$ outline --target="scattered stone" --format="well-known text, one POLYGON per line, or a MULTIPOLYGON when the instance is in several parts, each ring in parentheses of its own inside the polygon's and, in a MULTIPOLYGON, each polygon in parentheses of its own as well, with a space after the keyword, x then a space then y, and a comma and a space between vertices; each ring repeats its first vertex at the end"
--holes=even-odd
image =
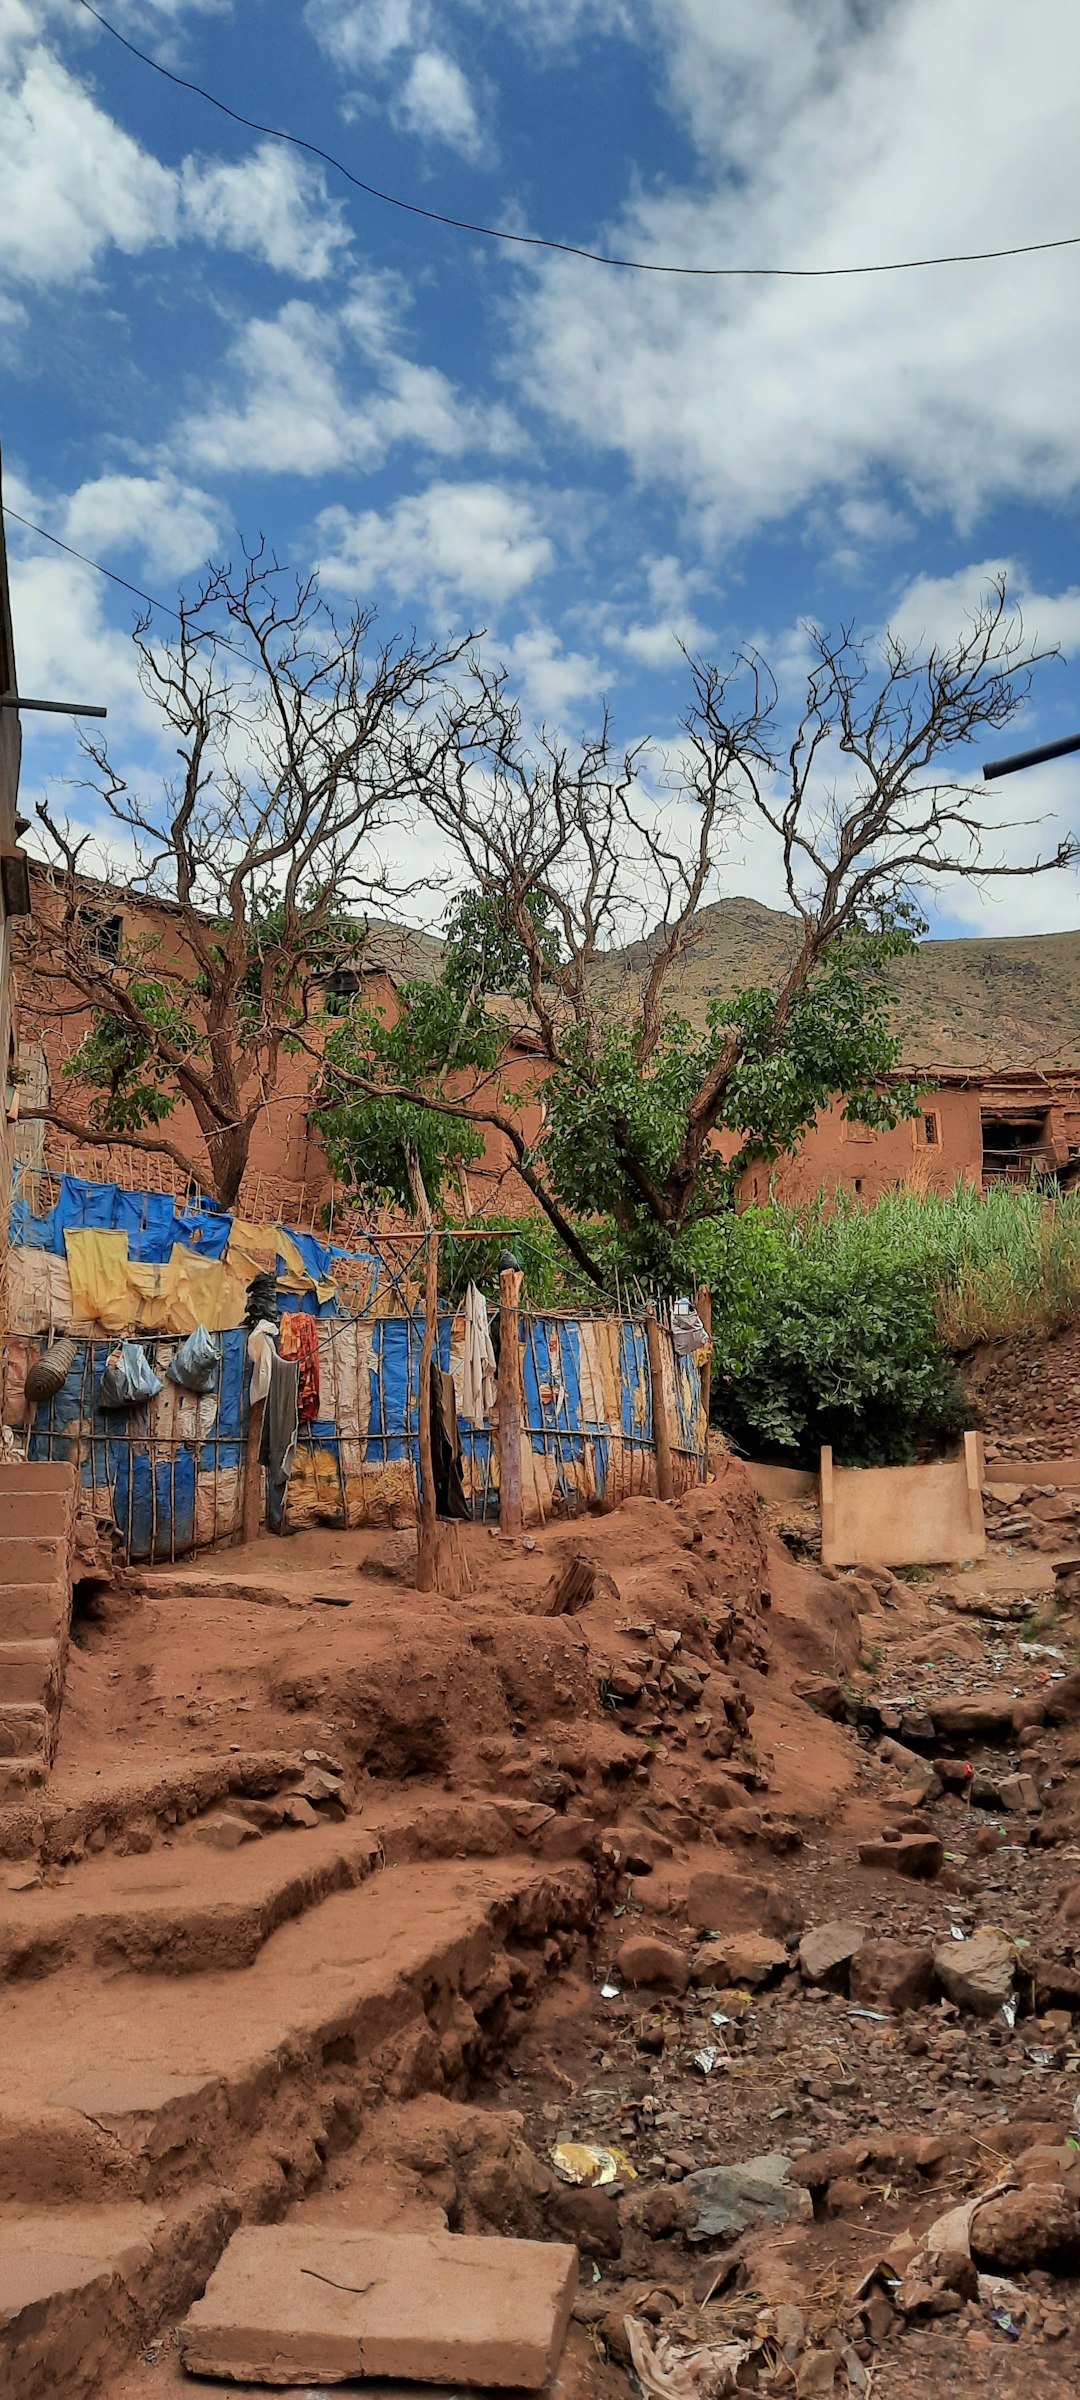
POLYGON ((808 1676, 795 1679, 792 1686, 794 1696, 804 1701, 824 1717, 838 1722, 843 1720, 845 1713, 845 1702, 842 1686, 836 1680, 823 1676, 808 1676))
POLYGON ((690 1880, 687 1903, 689 1921, 698 1933, 760 1930, 780 1937, 799 1930, 803 1920, 796 1903, 770 1884, 725 1869, 710 1869, 696 1872, 690 1880))
POLYGON ((802 1937, 799 1947, 799 1966, 806 1982, 842 1992, 847 1985, 852 1962, 866 1939, 866 1928, 862 1925, 834 1921, 808 1930, 802 1937))
POLYGON ((964 1742, 1003 1739, 1013 1730, 1013 1697, 999 1691, 988 1691, 952 1699, 935 1699, 932 1708, 935 1737, 964 1742))
POLYGON ((928 1947, 884 1939, 864 1941, 852 1962, 850 1982, 850 1997, 857 2005, 899 2012, 920 2006, 930 1995, 934 1964, 933 1953, 928 1947))
POLYGON ((40 1862, 35 1862, 11 1869, 7 1874, 5 1880, 6 1888, 13 1893, 19 1893, 42 1886, 43 1878, 40 1862))
POLYGON ((795 2387, 798 2400, 817 2400, 817 2396, 832 2394, 837 2371, 841 2362, 835 2351, 814 2349, 805 2352, 795 2367, 795 2387))
POLYGON ((1012 1993, 1015 1953, 1005 1936, 994 1928, 985 1928, 959 1942, 950 1939, 933 1950, 933 1966, 939 1982, 949 1998, 959 2006, 987 2018, 995 2016, 1012 1993))
POLYGON ((931 1833, 903 1832, 889 1828, 880 1837, 859 1843, 858 1854, 860 1863, 868 1867, 887 1868, 912 1879, 932 1879, 938 1875, 944 1862, 944 1846, 939 1837, 931 1833))
POLYGON ((235 1850, 244 1843, 261 1838, 259 1828, 240 1816, 231 1812, 218 1817, 204 1817, 193 1826, 193 1838, 206 1844, 227 1851, 235 1850))
POLYGON ((283 1821, 294 1826, 310 1829, 318 1826, 321 1821, 318 1813, 309 1800, 298 1795, 286 1797, 283 1803, 283 1821))
POLYGON ((682 1950, 658 1937, 645 1934, 633 1934, 624 1939, 615 1958, 616 1971, 624 1984, 632 1986, 655 1986, 679 1993, 686 1992, 690 1979, 690 1960, 682 1950))
POLYGON ((784 1945, 771 1937, 752 1934, 733 1934, 708 1947, 714 1954, 714 1963, 725 1983, 739 1988, 758 1989, 788 1968, 788 1955, 784 1945))
POLYGON ((789 2180, 791 2162, 785 2154, 773 2153, 736 2165, 718 2165, 699 2170, 684 2179, 678 2190, 690 2241, 731 2238, 758 2224, 811 2219, 814 2210, 808 2189, 789 2180))
POLYGON ((1074 2265, 1080 2256, 1080 2207, 1058 2182, 1007 2192, 976 2209, 971 2226, 971 2251, 978 2264, 1010 2272, 1044 2265, 1074 2265))

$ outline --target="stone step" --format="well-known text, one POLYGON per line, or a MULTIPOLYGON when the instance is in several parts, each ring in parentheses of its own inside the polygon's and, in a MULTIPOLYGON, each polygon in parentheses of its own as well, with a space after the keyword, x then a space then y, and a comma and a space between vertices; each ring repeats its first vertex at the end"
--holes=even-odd
POLYGON ((85 2400, 90 2393, 110 2394, 115 2370, 168 2317, 178 2316, 209 2275, 237 2216, 216 2189, 173 2213, 135 2203, 108 2203, 43 2210, 0 2208, 0 2384, 5 2400, 85 2400))
POLYGON ((79 1487, 78 1469, 74 1464, 60 1459, 44 1460, 26 1460, 10 1459, 0 1456, 0 1495, 23 1491, 68 1493, 74 1499, 79 1487))
POLYGON ((61 1883, 26 1881, 36 1870, 36 1860, 0 1871, 0 1983, 39 1979, 82 1963, 112 1972, 180 1974, 246 1968, 276 1928, 317 1905, 330 1894, 360 1884, 375 1868, 437 1857, 504 1854, 527 1843, 545 1812, 525 1803, 438 1803, 385 1810, 375 1822, 330 1823, 272 1831, 228 1850, 200 1838, 224 1818, 237 1825, 248 1802, 225 1800, 212 1814, 185 1828, 168 1848, 148 1848, 145 1854, 94 1856, 61 1883))
POLYGON ((0 1606, 3 1586, 20 1586, 67 1581, 70 1567, 70 1536, 64 1528, 47 1534, 15 1532, 6 1533, 0 1544, 0 1606))
POLYGON ((121 1756, 107 1777, 98 1771, 64 1772, 63 1758, 46 1793, 0 1807, 0 1859, 19 1862, 38 1855, 45 1864, 79 1866, 109 1843, 131 1843, 141 1848, 173 1837, 177 1826, 236 1796, 268 1797, 291 1787, 305 1772, 307 1762, 299 1750, 250 1750, 193 1760, 190 1755, 159 1757, 145 1765, 121 1756))
POLYGON ((0 1640, 61 1640, 66 1633, 70 1615, 70 1582, 67 1572, 51 1581, 18 1583, 0 1581, 0 1640))
POLYGON ((391 1867, 273 1932, 241 1977, 215 1970, 178 1977, 121 1974, 104 1983, 56 1977, 9 1990, 0 2063, 0 2198, 36 2207, 59 2198, 160 2199, 211 2175, 227 2183, 241 2172, 255 2140, 270 2150, 302 2129, 315 2157, 354 2123, 360 2095, 460 2087, 468 2065, 480 2062, 488 2038, 504 2041, 507 2010, 522 2004, 595 1913, 598 1889, 591 1870, 578 1863, 548 1867, 523 1859, 391 1867), (554 1928, 565 1934, 543 1952, 538 1948, 554 1928))
POLYGON ((62 1684, 61 1650, 58 1641, 45 1639, 5 1639, 0 1639, 0 1702, 31 1702, 51 1712, 58 1706, 62 1684))
POLYGON ((0 1545, 12 1537, 61 1536, 66 1540, 73 1518, 74 1489, 50 1489, 4 1490, 0 1486, 0 1545))

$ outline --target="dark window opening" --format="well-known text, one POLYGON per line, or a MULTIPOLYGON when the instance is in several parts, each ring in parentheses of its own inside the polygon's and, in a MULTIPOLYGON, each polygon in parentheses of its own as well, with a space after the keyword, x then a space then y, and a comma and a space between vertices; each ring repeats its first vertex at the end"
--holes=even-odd
POLYGON ((941 1141, 940 1120, 937 1111, 926 1111, 923 1116, 923 1137, 927 1146, 938 1147, 941 1141))
POLYGON ((857 1176, 854 1180, 854 1190, 856 1194, 861 1194, 863 1187, 863 1179, 857 1176))
POLYGON ((331 1015, 346 1015, 353 1000, 362 988, 362 977, 356 969, 342 965, 325 977, 323 982, 324 1000, 327 1013, 331 1015))
POLYGON ((76 919, 79 927, 86 937, 87 945, 93 955, 102 960, 115 960, 119 959, 123 925, 121 915, 105 916, 91 908, 79 908, 76 913, 76 919))
POLYGON ((1025 1182, 1035 1173, 1044 1172, 1049 1164, 1046 1143, 1047 1111, 1038 1109, 1005 1113, 982 1111, 982 1133, 983 1149, 982 1172, 984 1181, 1004 1179, 1025 1182))

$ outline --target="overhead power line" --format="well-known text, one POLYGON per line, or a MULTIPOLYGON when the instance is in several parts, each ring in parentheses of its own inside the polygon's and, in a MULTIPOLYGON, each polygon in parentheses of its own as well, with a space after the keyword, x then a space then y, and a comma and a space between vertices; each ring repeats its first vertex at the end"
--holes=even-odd
MULTIPOLYGON (((182 626, 185 620, 180 611, 143 590, 93 558, 70 545, 4 503, 3 515, 17 523, 143 601, 146 605, 171 617, 182 626)), ((249 667, 254 663, 245 650, 211 627, 207 635, 221 648, 225 648, 242 658, 249 667)))
POLYGON ((705 279, 785 279, 812 280, 899 273, 920 269, 990 262, 1080 246, 1080 234, 998 248, 854 265, 814 267, 689 265, 632 258, 595 251, 580 245, 464 219, 429 208, 367 182, 326 149, 300 135, 246 115, 203 86, 175 72, 138 47, 87 0, 77 3, 130 54, 174 85, 197 96, 243 128, 297 149, 321 161, 367 196, 416 218, 508 245, 563 254, 610 268, 653 274, 705 279))

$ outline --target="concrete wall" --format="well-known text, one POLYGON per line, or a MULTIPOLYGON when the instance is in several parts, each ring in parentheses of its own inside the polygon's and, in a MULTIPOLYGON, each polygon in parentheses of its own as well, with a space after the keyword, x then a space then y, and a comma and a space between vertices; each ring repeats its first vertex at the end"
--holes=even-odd
POLYGON ((822 1560, 827 1565, 873 1564, 892 1567, 921 1564, 958 1563, 984 1556, 987 1546, 981 1499, 982 1437, 968 1433, 962 1454, 952 1459, 914 1467, 860 1470, 835 1468, 829 1447, 821 1452, 822 1560))

